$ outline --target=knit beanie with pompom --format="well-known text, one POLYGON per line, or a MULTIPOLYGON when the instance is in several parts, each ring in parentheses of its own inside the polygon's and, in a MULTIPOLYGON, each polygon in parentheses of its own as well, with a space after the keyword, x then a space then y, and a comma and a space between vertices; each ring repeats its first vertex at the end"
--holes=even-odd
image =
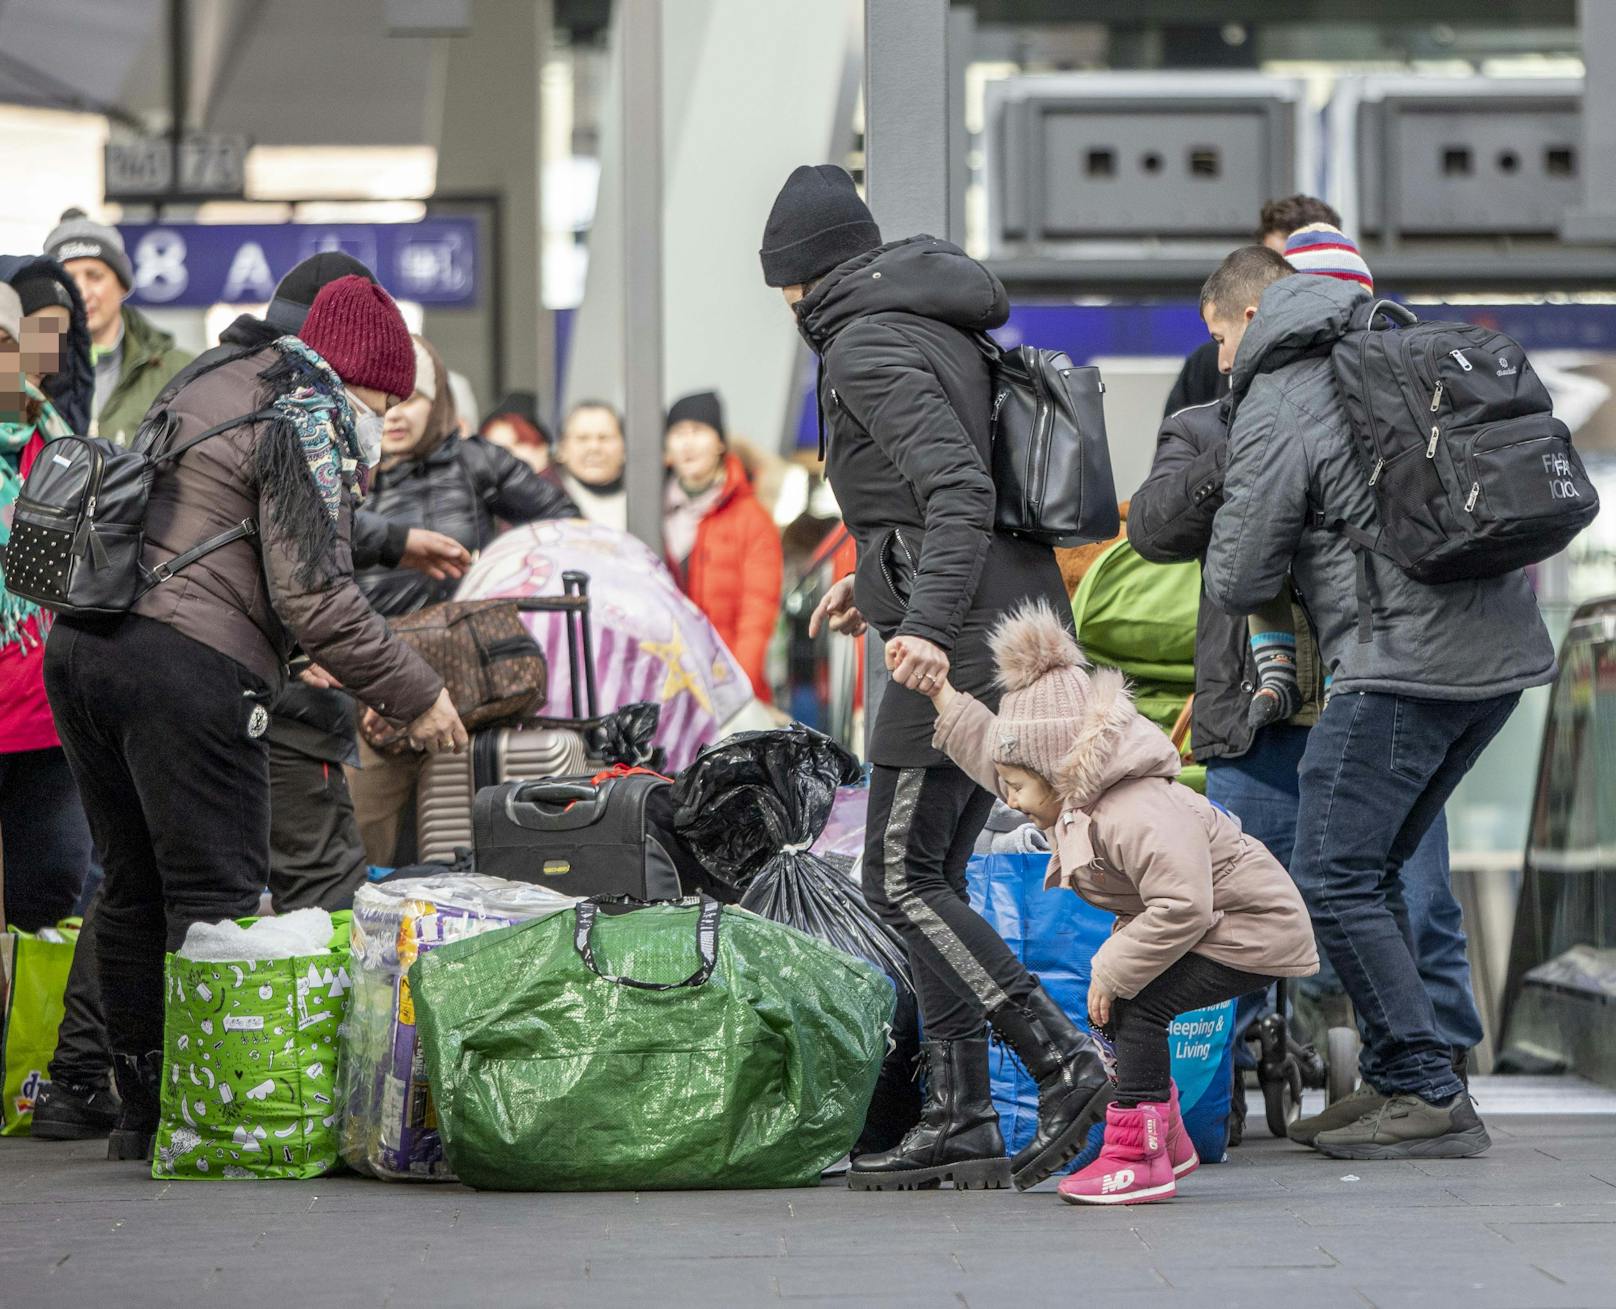
POLYGON ((1071 633, 1045 601, 1027 603, 999 623, 989 639, 1003 690, 992 757, 995 763, 1026 769, 1053 784, 1088 714, 1093 688, 1087 671, 1089 664, 1071 633))

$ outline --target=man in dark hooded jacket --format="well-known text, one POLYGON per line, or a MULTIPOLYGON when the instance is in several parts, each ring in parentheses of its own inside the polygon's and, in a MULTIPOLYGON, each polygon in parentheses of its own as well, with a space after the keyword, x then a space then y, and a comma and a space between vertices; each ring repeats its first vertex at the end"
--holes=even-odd
POLYGON ((925 692, 945 677, 995 708, 999 702, 987 636, 1005 612, 1032 598, 1067 607, 1052 551, 994 531, 995 490, 989 470, 991 388, 983 333, 1007 321, 1006 290, 988 270, 948 242, 924 235, 883 245, 878 227, 845 171, 830 165, 795 169, 773 206, 760 253, 766 283, 781 288, 804 337, 820 359, 819 398, 827 476, 858 549, 858 572, 827 594, 812 624, 859 636, 867 623, 883 638, 894 683, 881 698, 870 739, 872 778, 863 875, 865 896, 905 940, 927 1034, 928 1084, 923 1120, 894 1150, 855 1159, 849 1181, 857 1189, 907 1188, 950 1181, 959 1186, 1035 1185, 1076 1153, 1108 1103, 1107 1082, 1097 1051, 966 900, 964 867, 993 800, 931 745, 936 716, 925 692), (1008 1165, 988 1083, 987 1023, 1011 1045, 1040 1086, 1038 1136, 1008 1165))

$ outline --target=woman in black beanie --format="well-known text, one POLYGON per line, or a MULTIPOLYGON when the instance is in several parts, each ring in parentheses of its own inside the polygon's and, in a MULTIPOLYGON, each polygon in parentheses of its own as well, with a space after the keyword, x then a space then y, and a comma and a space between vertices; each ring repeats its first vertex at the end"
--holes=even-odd
POLYGON ((811 622, 856 637, 871 625, 882 638, 893 683, 881 697, 869 743, 873 770, 863 874, 865 896, 906 942, 927 1038, 928 1090, 922 1121, 895 1150, 854 1160, 849 1181, 855 1189, 1036 1185, 1077 1153, 1110 1097, 1099 1053, 966 900, 965 866, 993 799, 930 744, 936 715, 925 693, 945 678, 995 708, 999 699, 987 637, 1004 612, 1034 598, 1065 610, 1065 591, 1051 550, 996 532, 989 458, 991 386, 979 335, 1006 322, 1008 297, 995 276, 954 245, 923 235, 882 245, 880 230, 845 171, 821 164, 796 168, 773 205, 760 252, 766 283, 781 288, 820 364, 818 394, 825 470, 860 555, 856 576, 832 587, 811 622), (989 1090, 987 1023, 1012 1047, 1040 1086, 1036 1139, 1009 1162, 989 1090))

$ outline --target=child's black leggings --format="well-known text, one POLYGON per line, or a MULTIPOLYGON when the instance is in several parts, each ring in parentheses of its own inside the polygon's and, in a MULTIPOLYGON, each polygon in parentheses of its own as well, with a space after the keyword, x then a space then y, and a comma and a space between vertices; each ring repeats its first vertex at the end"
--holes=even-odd
POLYGON ((1178 1015, 1267 988, 1275 979, 1234 969, 1194 953, 1187 953, 1130 1000, 1115 999, 1106 1033, 1115 1047, 1118 1083, 1117 1103, 1128 1108, 1143 1103, 1166 1103, 1170 1097, 1171 1071, 1169 1027, 1178 1015))

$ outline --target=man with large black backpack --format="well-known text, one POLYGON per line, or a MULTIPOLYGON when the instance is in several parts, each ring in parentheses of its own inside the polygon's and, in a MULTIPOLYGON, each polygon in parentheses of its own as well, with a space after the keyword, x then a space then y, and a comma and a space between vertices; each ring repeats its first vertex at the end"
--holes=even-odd
POLYGON ((1234 405, 1224 503, 1214 522, 1204 577, 1207 596, 1230 612, 1247 613, 1292 580, 1314 626, 1329 679, 1327 704, 1303 755, 1293 873, 1373 1049, 1381 1083, 1356 1102, 1364 1116, 1318 1134, 1314 1147, 1338 1159, 1461 1157, 1482 1153, 1490 1142, 1454 1068, 1414 960, 1399 871, 1458 784, 1510 715, 1524 689, 1553 680, 1555 653, 1522 564, 1556 552, 1586 523, 1597 501, 1562 425, 1550 415, 1548 397, 1513 341, 1459 325, 1410 327, 1407 313, 1372 300, 1361 285, 1275 269, 1233 364, 1234 405))

